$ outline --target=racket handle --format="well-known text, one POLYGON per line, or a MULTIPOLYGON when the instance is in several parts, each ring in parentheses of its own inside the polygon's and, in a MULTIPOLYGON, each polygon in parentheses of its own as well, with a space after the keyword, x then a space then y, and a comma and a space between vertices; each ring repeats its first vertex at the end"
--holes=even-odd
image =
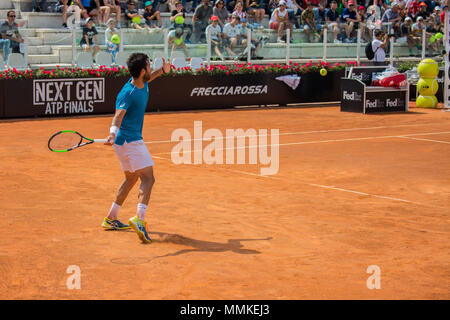
POLYGON ((94 139, 94 142, 97 143, 104 143, 108 140, 106 139, 94 139))

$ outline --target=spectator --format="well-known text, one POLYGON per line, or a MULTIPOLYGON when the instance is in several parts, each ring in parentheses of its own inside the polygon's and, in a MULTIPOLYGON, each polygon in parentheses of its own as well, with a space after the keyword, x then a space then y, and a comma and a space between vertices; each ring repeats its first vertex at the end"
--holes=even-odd
POLYGON ((149 31, 151 30, 144 21, 144 18, 140 15, 139 14, 137 9, 135 8, 136 6, 135 2, 132 0, 128 0, 127 4, 128 8, 125 12, 125 16, 128 22, 128 26, 135 29, 140 30, 146 29, 149 31))
POLYGON ((184 52, 186 57, 189 57, 190 55, 183 38, 183 30, 182 28, 178 28, 170 31, 168 35, 168 41, 169 45, 171 48, 171 55, 172 57, 174 51, 179 48, 181 48, 184 52))
POLYGON ((434 12, 430 15, 429 20, 429 28, 428 26, 429 31, 435 33, 439 32, 443 33, 443 25, 441 22, 440 15, 440 11, 441 11, 439 6, 437 6, 434 8, 434 12))
POLYGON ((356 24, 356 27, 360 29, 361 35, 361 42, 363 43, 367 43, 367 41, 365 37, 366 31, 367 18, 364 6, 360 6, 358 9, 357 17, 358 21, 356 24))
POLYGON ((41 0, 37 5, 38 0, 33 0, 32 3, 32 8, 33 6, 32 12, 38 12, 43 11, 44 8, 45 10, 45 5, 47 1, 48 0, 41 0))
POLYGON ((248 39, 248 30, 251 29, 248 25, 248 22, 246 18, 245 18, 241 20, 240 28, 241 30, 242 45, 244 48, 240 55, 236 58, 234 59, 238 60, 245 61, 248 59, 248 41, 250 41, 251 54, 251 58, 259 60, 265 59, 264 58, 258 55, 258 53, 263 44, 264 41, 267 40, 267 37, 260 37, 259 41, 258 39, 252 38, 248 39))
POLYGON ((153 2, 151 1, 146 1, 145 6, 145 8, 143 16, 145 20, 145 22, 151 29, 155 24, 158 31, 163 25, 162 24, 160 16, 160 12, 155 10, 153 7, 153 2))
POLYGON ((82 37, 80 41, 80 45, 84 50, 86 52, 90 52, 91 47, 93 47, 92 57, 96 57, 95 56, 100 49, 98 42, 97 35, 98 33, 94 25, 92 18, 88 18, 82 32, 82 37))
POLYGON ((313 10, 313 6, 311 2, 307 2, 307 7, 303 12, 301 16, 304 25, 304 29, 307 35, 308 39, 309 42, 313 42, 313 34, 316 38, 315 41, 318 42, 320 38, 320 36, 319 32, 321 32, 322 28, 322 26, 316 24, 315 18, 313 10))
POLYGON ((388 41, 389 37, 385 35, 384 31, 380 30, 376 30, 374 34, 375 38, 372 42, 372 49, 374 53, 374 57, 373 61, 375 65, 385 65, 385 61, 386 54, 385 49, 388 45, 388 41))
POLYGON ((318 5, 317 9, 315 13, 316 23, 324 25, 327 23, 325 23, 325 19, 326 9, 328 4, 328 0, 318 0, 318 5))
POLYGON ((215 15, 211 16, 211 24, 206 28, 205 32, 206 38, 208 34, 209 31, 212 45, 214 45, 214 49, 215 53, 219 56, 221 60, 225 60, 221 51, 220 50, 223 44, 222 41, 222 35, 221 31, 222 31, 221 27, 219 25, 219 17, 215 15))
POLYGON ((193 28, 191 24, 187 24, 185 21, 185 10, 181 2, 177 1, 175 5, 176 9, 172 11, 171 15, 170 20, 172 24, 171 30, 176 30, 174 29, 180 28, 183 30, 183 34, 186 29, 187 29, 187 34, 185 39, 185 43, 189 44, 191 43, 190 38, 192 34, 193 28), (181 18, 177 18, 179 17, 183 18, 181 23, 177 20, 181 18))
POLYGON ((188 11, 191 12, 192 12, 197 8, 198 4, 198 0, 188 0, 190 1, 186 0, 182 0, 182 3, 183 7, 186 7, 186 2, 190 2, 192 1, 192 5, 190 10, 188 11))
POLYGON ((102 26, 106 26, 106 22, 108 21, 110 13, 110 7, 106 5, 104 0, 94 0, 92 1, 91 1, 91 12, 88 14, 93 16, 97 16, 97 22, 102 26), (96 8, 94 9, 92 9, 92 8, 96 8), (96 13, 91 13, 94 12, 96 13))
POLYGON ((116 22, 115 24, 117 28, 120 28, 121 13, 122 11, 120 3, 120 0, 103 0, 105 6, 108 6, 110 9, 110 13, 115 13, 116 17, 116 22))
POLYGON ((81 7, 82 10, 87 10, 85 11, 89 14, 92 9, 91 8, 91 0, 80 0, 82 6, 81 7))
POLYGON ((355 28, 355 24, 358 22, 356 10, 355 9, 354 0, 349 0, 348 3, 348 7, 344 9, 341 18, 343 25, 343 30, 344 28, 346 34, 346 38, 343 42, 352 42, 351 37, 353 32, 355 28))
POLYGON ((20 53, 20 44, 25 42, 18 30, 18 26, 15 20, 16 16, 15 11, 11 10, 7 12, 7 20, 0 27, 0 31, 2 38, 10 40, 10 52, 15 53, 20 53))
POLYGON ((236 57, 234 51, 233 53, 234 48, 240 44, 241 37, 240 39, 241 34, 239 26, 240 21, 240 17, 236 15, 232 15, 232 17, 231 22, 228 23, 224 26, 223 35, 224 42, 225 48, 230 55, 230 57, 234 58, 236 57))
POLYGON ((408 45, 409 52, 409 56, 414 56, 413 52, 413 48, 416 47, 419 49, 419 46, 421 37, 414 33, 412 28, 413 24, 411 17, 406 17, 404 22, 402 23, 400 27, 401 33, 403 36, 406 36, 406 40, 408 45))
POLYGON ((337 2, 334 0, 332 0, 330 4, 330 9, 327 10, 325 19, 328 29, 333 31, 333 42, 336 43, 341 43, 341 42, 338 38, 339 33, 340 35, 341 26, 339 13, 337 11, 337 2))
POLYGON ((212 8, 209 4, 209 0, 202 0, 202 4, 197 6, 194 13, 192 20, 193 26, 193 31, 195 39, 195 42, 199 43, 209 23, 210 18, 213 14, 213 12, 212 8))
MULTIPOLYGON (((153 6, 154 9, 161 12, 161 11, 158 7, 160 2, 163 3, 167 2, 167 0, 161 0, 163 1, 157 0, 152 0, 153 6)), ((146 2, 150 1, 148 0, 142 0, 143 8, 147 7, 146 6, 146 2)))
POLYGON ((448 12, 448 6, 446 5, 444 5, 442 9, 442 12, 440 13, 441 23, 444 23, 445 21, 445 15, 447 10, 448 12))
POLYGON ((370 41, 374 40, 373 39, 375 30, 381 28, 381 24, 379 22, 379 17, 376 11, 376 7, 371 5, 368 9, 367 14, 367 27, 369 32, 370 41))
POLYGON ((412 0, 414 1, 410 2, 409 9, 409 16, 415 19, 418 12, 420 8, 420 0, 412 0))
POLYGON ((419 10, 415 16, 417 22, 417 18, 420 17, 421 17, 426 21, 430 15, 428 11, 427 10, 427 4, 425 2, 421 2, 419 6, 419 10))
POLYGON ((297 18, 302 16, 303 9, 302 8, 296 1, 297 0, 285 0, 287 9, 288 10, 289 18, 290 22, 293 22, 297 28, 300 28, 300 24, 297 18))
POLYGON ((285 30, 290 29, 292 36, 292 31, 293 27, 292 23, 290 23, 289 19, 289 15, 286 6, 286 2, 283 0, 281 0, 278 7, 273 12, 271 16, 269 25, 270 29, 277 30, 277 42, 280 43, 285 43, 285 41, 281 39, 285 30))
POLYGON ((280 0, 270 0, 268 6, 268 10, 269 16, 272 16, 273 12, 278 8, 280 0))
MULTIPOLYGON (((116 55, 119 50, 119 44, 117 44, 111 41, 112 36, 114 35, 118 35, 118 31, 115 27, 115 23, 116 24, 114 19, 110 18, 107 22, 108 27, 105 32, 105 43, 107 47, 107 52, 111 55, 113 63, 115 61, 116 55)), ((120 40, 123 41, 123 39, 120 40)))
POLYGON ((218 21, 219 24, 222 30, 223 30, 224 25, 226 24, 229 17, 229 13, 226 7, 225 6, 225 1, 223 0, 217 0, 213 9, 213 15, 217 16, 219 20, 218 21))
POLYGON ((262 24, 263 18, 264 20, 265 10, 262 8, 260 8, 260 0, 246 0, 247 14, 250 16, 254 16, 255 21, 254 25, 257 29, 258 28, 264 29, 264 26, 262 24))
MULTIPOLYGON (((4 39, 0 38, 0 47, 3 48, 4 58, 4 62, 7 62, 10 52, 11 42, 9 39, 4 39)), ((2 65, 1 67, 3 67, 2 65)))
POLYGON ((68 28, 67 23, 67 12, 74 12, 75 18, 75 23, 80 26, 81 20, 81 15, 85 19, 89 18, 88 17, 87 11, 83 8, 83 6, 80 1, 81 0, 71 0, 69 7, 68 5, 68 1, 70 0, 59 0, 56 6, 56 11, 62 13, 63 24, 62 25, 63 28, 68 28))
POLYGON ((395 1, 392 5, 392 8, 386 10, 381 19, 382 23, 389 23, 388 28, 388 34, 391 34, 398 31, 401 22, 401 18, 399 14, 399 7, 398 5, 395 1))
MULTIPOLYGON (((412 31, 415 36, 420 39, 420 43, 421 43, 423 35, 423 30, 427 30, 427 25, 426 27, 425 19, 421 16, 417 17, 417 22, 412 25, 412 31)), ((426 31, 425 34, 425 43, 428 44, 431 49, 435 51, 438 51, 439 42, 435 41, 433 43, 429 43, 430 39, 433 35, 432 33, 426 31)))
POLYGON ((244 5, 242 1, 243 0, 238 0, 236 3, 234 10, 232 13, 232 15, 238 16, 240 19, 241 21, 243 18, 247 18, 247 15, 244 9, 244 5))

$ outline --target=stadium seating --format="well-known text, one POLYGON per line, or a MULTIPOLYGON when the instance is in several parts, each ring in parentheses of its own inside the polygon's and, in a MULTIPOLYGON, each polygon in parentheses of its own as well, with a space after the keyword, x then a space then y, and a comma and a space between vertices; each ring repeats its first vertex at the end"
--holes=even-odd
POLYGON ((96 65, 100 66, 104 66, 109 67, 112 65, 112 58, 110 54, 104 51, 101 51, 97 53, 96 58, 96 65))
POLYGON ((27 66, 23 55, 18 53, 11 53, 8 58, 8 59, 7 63, 8 67, 17 69, 18 70, 23 70, 28 69, 28 66, 27 66))
POLYGON ((116 56, 115 63, 116 65, 121 67, 124 66, 126 67, 127 65, 127 60, 130 54, 125 52, 118 52, 116 56))
POLYGON ((197 70, 201 68, 204 61, 202 58, 198 57, 192 57, 190 62, 190 66, 192 70, 197 70))
POLYGON ((93 67, 94 63, 91 54, 86 52, 80 52, 78 55, 76 62, 77 66, 81 68, 88 68, 93 67))
POLYGON ((3 58, 4 57, 0 55, 0 71, 6 70, 5 69, 5 63, 3 58))

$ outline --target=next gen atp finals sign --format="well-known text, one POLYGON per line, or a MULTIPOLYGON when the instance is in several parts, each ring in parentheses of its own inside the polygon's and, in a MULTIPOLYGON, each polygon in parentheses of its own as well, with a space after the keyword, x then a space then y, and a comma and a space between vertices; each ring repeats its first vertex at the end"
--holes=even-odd
POLYGON ((96 103, 103 103, 105 100, 105 78, 87 78, 85 79, 51 79, 33 80, 33 105, 38 106, 45 107, 44 111, 45 115, 71 114, 94 113, 94 108, 96 103))

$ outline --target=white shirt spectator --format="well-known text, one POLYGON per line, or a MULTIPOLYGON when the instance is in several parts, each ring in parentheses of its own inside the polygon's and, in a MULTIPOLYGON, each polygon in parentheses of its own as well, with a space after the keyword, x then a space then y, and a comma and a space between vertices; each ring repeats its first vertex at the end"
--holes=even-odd
POLYGON ((240 35, 241 32, 240 31, 239 25, 237 24, 233 27, 231 23, 227 23, 224 27, 223 33, 229 37, 232 38, 237 37, 235 36, 240 35))
POLYGON ((271 15, 269 23, 276 22, 277 22, 275 18, 275 12, 278 12, 278 17, 280 18, 284 18, 288 13, 287 9, 286 9, 283 11, 282 12, 278 6, 272 13, 272 15, 271 15))
POLYGON ((385 52, 384 48, 381 47, 381 44, 383 44, 383 42, 377 39, 376 39, 372 41, 372 49, 375 54, 373 61, 376 62, 385 62, 386 53, 385 52))
POLYGON ((205 31, 206 36, 208 34, 208 30, 210 30, 211 38, 212 40, 219 41, 218 36, 221 32, 221 28, 219 24, 215 25, 217 26, 215 27, 211 24, 209 25, 208 25, 205 31))
POLYGON ((298 9, 297 6, 295 6, 294 2, 291 0, 285 0, 286 4, 286 8, 289 9, 296 10, 298 9))

